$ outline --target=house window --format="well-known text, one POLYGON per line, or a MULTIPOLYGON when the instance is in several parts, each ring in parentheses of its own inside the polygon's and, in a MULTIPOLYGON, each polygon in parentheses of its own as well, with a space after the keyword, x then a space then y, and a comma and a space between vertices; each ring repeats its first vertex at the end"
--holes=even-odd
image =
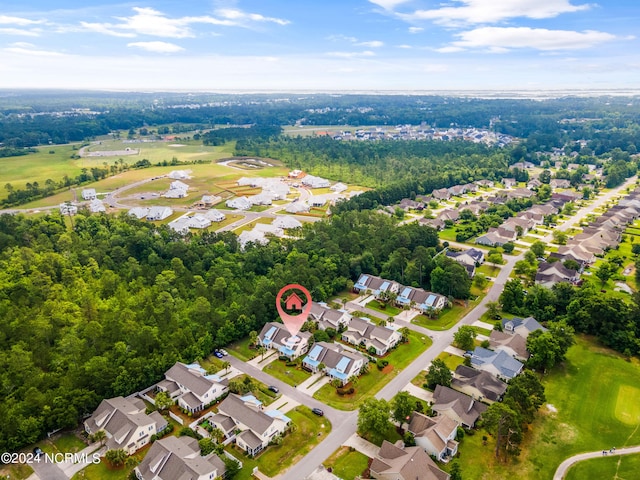
POLYGON ((153 426, 149 426, 148 430, 151 431, 153 428, 153 426))
POLYGON ((139 431, 139 436, 143 436, 144 432, 142 430, 140 433, 139 431))

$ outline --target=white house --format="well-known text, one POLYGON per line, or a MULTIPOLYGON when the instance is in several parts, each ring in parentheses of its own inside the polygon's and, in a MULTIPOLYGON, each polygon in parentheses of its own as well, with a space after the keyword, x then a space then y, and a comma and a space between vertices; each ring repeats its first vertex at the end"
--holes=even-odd
POLYGON ((330 187, 331 190, 337 193, 341 193, 347 190, 348 189, 347 185, 344 184, 340 182, 337 183, 330 187))
POLYGON ((303 360, 303 367, 315 373, 323 366, 322 372, 330 377, 332 380, 337 379, 341 381, 344 386, 351 378, 359 375, 364 365, 368 364, 368 360, 361 354, 357 352, 352 352, 337 344, 322 342, 318 342, 313 345, 308 354, 303 360))
POLYGON ((400 342, 401 336, 397 331, 387 327, 378 326, 374 324, 366 319, 354 317, 350 322, 348 328, 342 335, 342 340, 355 345, 362 345, 368 350, 372 347, 377 355, 383 355, 400 342))
POLYGON ((409 422, 408 429, 414 436, 416 445, 421 447, 430 455, 435 456, 438 461, 446 462, 454 456, 455 456, 458 450, 458 443, 455 439, 457 434, 458 423, 445 415, 438 415, 434 417, 430 417, 418 412, 414 411, 411 415, 409 422))
POLYGON ((309 332, 300 332, 293 338, 286 327, 282 323, 272 322, 265 324, 258 336, 259 343, 264 347, 276 350, 282 355, 289 357, 291 359, 297 358, 307 352, 311 335, 309 332))
POLYGON ((101 200, 97 199, 92 199, 89 205, 89 209, 91 213, 97 213, 106 212, 106 208, 104 204, 101 200))
POLYGON ((329 327, 338 330, 343 327, 347 327, 353 317, 347 311, 342 309, 338 310, 330 308, 326 303, 320 302, 312 302, 312 307, 309 316, 309 318, 318 322, 318 326, 322 331, 329 327))
POLYGON ((271 205, 272 203, 272 195, 268 193, 262 192, 262 193, 254 195, 247 197, 248 201, 253 205, 271 205))
POLYGON ((202 214, 202 215, 210 220, 210 221, 215 222, 221 222, 225 220, 226 219, 226 215, 218 210, 216 209, 210 209, 202 214))
POLYGON ((248 243, 253 243, 262 245, 266 245, 269 241, 263 233, 254 229, 249 231, 243 231, 238 237, 238 242, 242 250, 244 250, 248 243))
POLYGON ((305 201, 296 201, 289 203, 285 208, 285 212, 294 214, 298 213, 304 213, 309 212, 310 208, 309 204, 305 201))
POLYGON ((301 181, 302 184, 310 188, 325 188, 330 187, 331 184, 329 180, 311 175, 306 175, 301 181))
POLYGON ((149 208, 145 207, 133 207, 128 211, 128 215, 134 217, 138 219, 142 219, 146 218, 149 212, 149 208))
POLYGON ((190 177, 189 172, 184 170, 173 170, 175 171, 171 171, 168 175, 168 177, 172 179, 179 180, 189 179, 190 177))
POLYGON ((447 298, 442 295, 426 291, 420 288, 406 287, 401 287, 395 301, 398 305, 405 306, 409 306, 423 312, 434 310, 442 310, 447 304, 447 298))
POLYGON ((203 410, 209 405, 225 394, 228 390, 228 380, 223 380, 216 375, 208 375, 206 371, 196 362, 188 365, 178 362, 165 373, 165 379, 156 385, 158 391, 165 391, 183 408, 193 413, 203 410))
POLYGON ((96 190, 93 188, 86 188, 88 189, 83 189, 81 193, 83 200, 95 200, 97 197, 96 190))
POLYGON ((168 223, 168 227, 174 231, 181 234, 187 234, 189 231, 190 225, 190 218, 186 215, 178 218, 168 223))
POLYGON ((234 431, 241 430, 235 437, 236 445, 252 457, 267 447, 270 441, 279 435, 283 435, 291 421, 288 417, 277 410, 264 411, 263 407, 252 402, 246 402, 240 397, 231 393, 218 407, 218 414, 211 417, 211 421, 227 435, 231 435, 234 431), (232 425, 231 430, 224 430, 232 425))
POLYGON ((61 203, 59 206, 59 210, 62 215, 73 215, 77 214, 78 209, 77 206, 70 203, 64 202, 66 203, 61 203))
POLYGON ((294 217, 283 215, 278 215, 275 219, 272 224, 277 227, 284 229, 293 229, 302 227, 302 223, 294 217))
POLYGON ((160 432, 166 428, 168 423, 157 411, 146 415, 146 406, 142 400, 138 398, 131 399, 120 397, 103 400, 91 416, 84 422, 85 430, 89 435, 104 429, 107 438, 106 445, 107 449, 112 450, 123 449, 129 456, 149 443, 151 436, 160 432))
POLYGON ((250 201, 244 196, 234 198, 226 201, 225 204, 229 208, 240 210, 246 210, 250 209, 252 205, 250 201))
POLYGON ((150 208, 147 214, 147 220, 152 221, 159 221, 163 220, 167 218, 173 214, 173 210, 169 207, 165 206, 155 206, 150 208))

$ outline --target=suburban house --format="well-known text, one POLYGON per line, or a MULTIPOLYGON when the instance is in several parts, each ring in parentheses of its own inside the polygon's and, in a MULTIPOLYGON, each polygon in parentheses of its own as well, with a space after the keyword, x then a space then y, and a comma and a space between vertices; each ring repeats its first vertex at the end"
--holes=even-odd
POLYGON ((491 188, 495 187, 494 186, 494 182, 486 179, 482 179, 482 180, 475 181, 474 183, 480 187, 491 188))
POLYGON ((563 189, 570 188, 571 185, 569 180, 565 179, 553 179, 550 181, 550 185, 552 189, 556 189, 561 188, 563 189))
POLYGON ((352 317, 346 310, 338 310, 330 308, 326 303, 320 302, 321 303, 313 302, 310 313, 310 319, 314 320, 318 323, 318 327, 322 330, 326 330, 326 328, 332 328, 337 331, 341 328, 346 328, 350 322, 352 317))
POLYGON ((515 335, 495 330, 492 330, 489 338, 490 348, 496 351, 503 351, 512 357, 524 363, 528 359, 530 355, 526 348, 526 338, 519 335, 515 335))
POLYGON ((521 169, 519 170, 529 169, 533 168, 535 166, 532 162, 526 161, 520 161, 522 162, 517 162, 509 166, 509 169, 521 169))
POLYGON ((470 249, 463 251, 458 252, 449 250, 446 251, 446 256, 455 260, 466 268, 469 274, 472 279, 475 274, 476 265, 481 265, 484 261, 484 252, 478 249, 470 248, 470 249))
POLYGON ((240 210, 246 210, 250 209, 252 205, 250 201, 248 200, 246 196, 236 197, 237 198, 230 199, 225 202, 225 205, 229 208, 240 210))
POLYGON ((454 209, 446 209, 444 210, 438 214, 437 218, 445 222, 448 220, 454 222, 458 220, 459 218, 459 211, 454 209))
POLYGON ((202 214, 202 216, 203 216, 212 222, 220 222, 225 220, 227 216, 223 213, 216 209, 210 209, 202 214))
POLYGON ((528 188, 515 188, 514 190, 510 191, 506 194, 509 199, 516 198, 530 198, 536 195, 533 191, 528 188))
POLYGON ((495 228, 491 227, 487 233, 478 237, 475 242, 480 245, 493 246, 501 246, 507 243, 512 242, 516 240, 517 236, 516 232, 507 230, 501 227, 495 228))
POLYGON ((195 206, 199 208, 207 208, 218 203, 222 200, 222 197, 214 195, 206 194, 201 197, 203 198, 197 202, 196 202, 195 206))
POLYGON ((64 202, 59 205, 59 210, 62 215, 73 215, 77 214, 78 209, 77 206, 70 203, 64 202))
POLYGON ((565 267, 561 262, 557 261, 552 263, 542 262, 539 263, 537 273, 535 277, 535 283, 549 288, 558 283, 566 282, 569 283, 577 283, 580 277, 578 271, 565 267))
POLYGON ((259 231, 253 230, 248 231, 244 230, 238 237, 238 243, 243 251, 249 243, 259 244, 266 245, 269 241, 263 233, 259 231))
POLYGON ((459 365, 455 370, 451 385, 452 388, 483 402, 490 403, 501 400, 507 388, 507 384, 494 376, 487 372, 474 369, 465 365, 459 365))
POLYGON ((291 421, 290 419, 277 410, 265 411, 263 406, 250 401, 245 401, 240 397, 234 394, 230 394, 218 405, 218 414, 210 418, 213 423, 224 432, 230 438, 237 429, 242 431, 235 436, 235 443, 250 456, 254 456, 266 447, 273 438, 279 435, 283 435, 291 421))
POLYGON ((397 206, 403 210, 407 211, 412 210, 420 210, 424 209, 424 204, 420 202, 406 198, 401 200, 399 204, 397 206))
POLYGON ((276 350, 282 355, 286 356, 291 359, 297 358, 307 352, 311 335, 309 332, 300 332, 293 338, 285 326, 281 323, 273 322, 266 323, 258 336, 259 344, 265 347, 276 350))
POLYGON ((468 191, 465 185, 456 185, 454 186, 448 188, 450 189, 448 189, 452 196, 459 196, 464 194, 468 191))
POLYGON ((297 219, 290 216, 278 215, 271 224, 282 229, 293 229, 302 227, 302 223, 297 219))
POLYGON ((94 199, 90 201, 89 206, 89 211, 92 213, 98 213, 105 212, 106 208, 104 204, 101 200, 97 199, 94 199))
POLYGON ((271 194, 262 192, 258 194, 247 197, 248 201, 253 205, 266 205, 264 206, 272 205, 273 200, 271 194))
POLYGON ((173 210, 169 207, 165 206, 154 206, 149 209, 146 218, 150 221, 159 221, 163 220, 167 218, 173 214, 173 210))
POLYGON ((146 218, 149 212, 149 208, 145 207, 133 207, 128 211, 128 215, 134 217, 138 219, 142 219, 146 218))
POLYGON ((351 378, 359 375, 363 366, 368 364, 368 359, 358 352, 347 351, 342 345, 323 342, 316 342, 302 362, 303 367, 315 373, 320 371, 320 366, 324 365, 323 373, 329 376, 331 380, 339 379, 344 386, 351 378))
POLYGON ((182 180, 190 178, 189 172, 184 170, 172 170, 168 175, 169 178, 176 180, 182 180))
POLYGON ((216 375, 209 375, 197 362, 188 365, 178 362, 165 373, 165 379, 157 384, 157 390, 167 392, 173 399, 177 401, 178 405, 192 413, 196 413, 202 411, 209 405, 225 394, 228 390, 228 379, 222 379, 216 375))
POLYGON ((450 191, 446 188, 441 188, 443 189, 438 189, 433 191, 432 194, 433 198, 437 200, 448 200, 451 196, 451 195, 450 191))
POLYGON ((86 188, 88 189, 83 189, 81 193, 83 200, 94 200, 97 198, 97 194, 95 189, 93 188, 86 188))
POLYGON ((527 211, 540 214, 544 216, 553 215, 558 213, 558 208, 551 204, 547 203, 548 204, 535 205, 528 209, 527 211))
POLYGON ((367 274, 361 274, 358 280, 354 285, 353 289, 356 293, 371 292, 378 299, 384 292, 393 293, 397 293, 401 285, 396 282, 383 279, 379 277, 367 274))
POLYGON ((368 350, 372 347, 377 355, 384 355, 401 341, 401 336, 397 331, 390 328, 378 326, 364 318, 353 317, 347 329, 342 335, 342 340, 355 345, 362 345, 368 350))
POLYGON ((527 188, 531 190, 535 190, 541 186, 542 184, 543 183, 539 180, 535 178, 534 178, 527 183, 527 188))
POLYGON ((437 385, 433 395, 433 399, 434 403, 432 409, 443 415, 447 416, 461 425, 472 428, 479 417, 487 408, 487 405, 480 402, 465 394, 441 385, 437 385))
POLYGON ((337 193, 340 193, 347 190, 349 188, 344 183, 338 182, 330 187, 331 190, 337 193))
POLYGON ((557 252, 550 252, 551 257, 560 259, 562 261, 569 259, 573 260, 584 266, 593 264, 596 260, 595 254, 591 252, 581 245, 578 244, 569 245, 559 246, 557 252))
POLYGON ((503 177, 502 182, 506 189, 507 188, 511 188, 516 186, 517 184, 517 180, 516 182, 515 178, 504 178, 503 177))
POLYGON ((311 175, 307 175, 300 181, 303 185, 313 189, 318 188, 328 188, 331 184, 329 180, 311 175))
POLYGON ((205 480, 223 478, 225 471, 225 464, 214 452, 206 456, 201 456, 201 450, 197 440, 188 436, 179 437, 170 436, 155 441, 144 459, 134 470, 137 480, 173 480, 178 478, 182 479, 205 480))
POLYGON ((527 211, 519 212, 515 217, 520 218, 530 221, 534 226, 542 225, 544 222, 544 215, 540 213, 536 213, 530 210, 525 210, 527 211))
POLYGON ((485 371, 499 378, 503 378, 509 380, 518 375, 523 370, 523 364, 504 351, 503 350, 495 351, 490 350, 480 347, 476 347, 471 356, 471 364, 474 368, 485 371))
POLYGON ((399 306, 415 308, 423 313, 432 310, 442 310, 447 304, 447 298, 442 295, 426 291, 420 288, 407 287, 403 287, 400 291, 395 301, 399 306))
POLYGON ((309 204, 305 201, 294 201, 285 206, 285 212, 293 214, 304 213, 309 212, 310 208, 309 204))
POLYGON ((403 442, 400 440, 394 444, 384 440, 378 452, 371 462, 370 469, 370 474, 373 479, 382 480, 449 480, 450 475, 440 469, 422 447, 417 446, 411 447, 405 447, 403 442))
POLYGON ((539 329, 546 330, 535 318, 531 317, 523 318, 515 317, 511 319, 503 319, 501 323, 503 331, 506 332, 519 335, 525 338, 532 332, 539 329))
POLYGON ((107 438, 106 445, 107 449, 112 450, 123 449, 129 456, 149 443, 151 436, 160 432, 166 428, 169 423, 156 411, 147 416, 145 403, 139 398, 128 399, 120 396, 102 401, 92 415, 84 421, 85 431, 90 435, 104 429, 107 438))
POLYGON ((434 417, 430 417, 418 412, 414 411, 411 415, 409 422, 408 429, 414 436, 416 445, 421 447, 431 456, 435 456, 438 461, 447 462, 451 457, 455 456, 458 450, 458 443, 455 439, 457 434, 458 423, 445 415, 438 415, 434 417))
POLYGON ((511 217, 504 222, 501 226, 501 228, 507 231, 515 232, 518 237, 518 231, 522 231, 520 235, 526 235, 531 228, 535 227, 535 224, 531 221, 521 217, 511 217))

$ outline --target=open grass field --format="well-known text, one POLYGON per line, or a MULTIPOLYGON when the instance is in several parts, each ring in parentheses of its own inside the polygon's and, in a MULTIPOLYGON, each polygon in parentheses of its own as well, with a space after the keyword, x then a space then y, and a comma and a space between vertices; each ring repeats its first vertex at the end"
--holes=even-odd
POLYGON ((605 456, 601 458, 592 459, 577 463, 567 472, 566 480, 579 480, 592 478, 602 480, 632 480, 638 478, 640 474, 640 454, 617 456, 605 456))
MULTIPOLYGON (((579 336, 576 345, 569 350, 566 362, 543 378, 548 406, 543 408, 532 425, 523 445, 521 456, 511 464, 498 463, 493 456, 494 443, 492 438, 483 446, 481 438, 487 433, 480 431, 472 436, 465 436, 460 447, 461 454, 460 461, 464 478, 483 480, 505 480, 514 478, 535 480, 552 478, 554 471, 563 460, 577 453, 636 445, 640 444, 640 432, 638 415, 636 386, 640 375, 640 363, 636 358, 629 362, 616 353, 600 346, 591 338, 579 336), (636 417, 635 424, 626 423, 636 417)), ((571 478, 613 478, 613 477, 590 475, 571 478)), ((638 478, 621 476, 617 478, 638 478)))
POLYGON ((369 458, 363 454, 355 450, 352 451, 349 447, 342 446, 331 455, 330 457, 325 460, 324 465, 327 468, 331 468, 333 474, 344 480, 352 480, 361 475, 367 469, 369 458))
POLYGON ((379 370, 375 365, 371 364, 369 372, 359 377, 355 386, 355 394, 342 396, 338 395, 335 388, 329 384, 325 385, 314 394, 315 398, 335 408, 342 410, 355 410, 365 399, 374 395, 385 385, 401 370, 409 364, 432 344, 431 339, 412 331, 409 335, 409 342, 400 345, 388 355, 384 357, 393 368, 385 373, 379 370))

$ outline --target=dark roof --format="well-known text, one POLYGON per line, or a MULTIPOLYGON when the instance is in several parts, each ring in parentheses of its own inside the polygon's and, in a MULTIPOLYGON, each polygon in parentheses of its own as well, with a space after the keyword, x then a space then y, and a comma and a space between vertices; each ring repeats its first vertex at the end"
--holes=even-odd
POLYGON ((465 425, 473 426, 478 418, 488 407, 465 394, 441 385, 437 385, 433 395, 434 404, 433 409, 437 411, 442 411, 445 415, 447 410, 452 410, 462 420, 465 425))
POLYGON ((457 388, 463 388, 467 386, 473 387, 481 393, 483 397, 491 401, 497 401, 506 392, 507 384, 498 379, 489 373, 484 371, 480 371, 464 365, 460 365, 456 368, 454 377, 452 380, 452 387, 457 388))

